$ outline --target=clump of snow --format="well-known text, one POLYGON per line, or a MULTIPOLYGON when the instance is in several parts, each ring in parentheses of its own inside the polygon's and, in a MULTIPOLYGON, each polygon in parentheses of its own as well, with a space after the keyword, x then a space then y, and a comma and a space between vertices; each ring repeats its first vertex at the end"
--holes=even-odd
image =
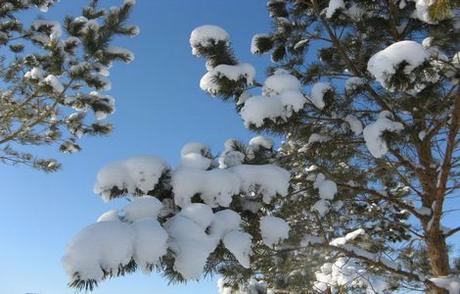
POLYGON ((330 0, 329 3, 328 7, 326 9, 326 18, 331 18, 338 9, 344 9, 345 7, 343 0, 330 0))
POLYGON ((185 144, 182 148, 180 153, 182 157, 188 154, 193 153, 204 155, 208 153, 209 153, 209 148, 205 145, 201 143, 195 142, 192 142, 185 144))
POLYGON ((223 243, 226 248, 230 251, 241 265, 246 268, 250 268, 250 256, 252 253, 251 245, 252 247, 252 236, 247 233, 239 231, 232 231, 227 233, 223 239, 223 243))
POLYGON ((364 234, 365 233, 364 229, 361 228, 346 234, 344 237, 335 238, 328 243, 333 246, 338 246, 345 245, 348 241, 356 239, 359 236, 364 234))
POLYGON ((363 130, 363 126, 360 120, 358 120, 355 116, 351 115, 347 115, 344 120, 348 123, 352 132, 357 136, 361 134, 363 130))
POLYGON ((207 204, 213 207, 221 206, 224 207, 228 207, 232 200, 232 196, 238 193, 240 189, 240 182, 239 178, 227 169, 219 169, 205 170, 194 168, 178 168, 173 174, 171 183, 173 188, 175 202, 180 207, 186 207, 191 203, 191 199, 195 194, 199 194, 202 200, 207 204))
POLYGON ((139 196, 141 197, 136 197, 128 204, 123 208, 124 216, 125 220, 132 222, 141 219, 145 218, 149 218, 156 219, 158 216, 163 205, 156 197, 148 196, 139 196))
POLYGON ((317 176, 313 185, 314 188, 319 190, 319 194, 320 198, 327 200, 333 200, 335 195, 337 192, 337 187, 336 183, 330 180, 327 180, 323 173, 319 173, 317 176))
POLYGON ((212 71, 216 73, 221 76, 223 76, 232 81, 236 81, 242 78, 245 78, 247 82, 247 85, 252 85, 256 73, 255 69, 251 64, 245 63, 241 63, 236 65, 228 65, 222 64, 215 67, 212 71))
POLYGON ((418 134, 418 136, 419 140, 423 141, 426 136, 426 131, 420 131, 418 134))
POLYGON ((42 83, 51 87, 54 93, 58 94, 62 94, 64 91, 64 87, 57 77, 51 74, 50 73, 42 82, 42 83))
POLYGON ((219 163, 219 168, 226 168, 241 164, 245 158, 245 154, 239 151, 233 150, 225 150, 218 159, 219 163))
POLYGON ((239 165, 229 168, 240 180, 240 190, 244 193, 254 192, 262 194, 263 200, 267 204, 271 202, 272 198, 277 195, 286 196, 288 192, 290 177, 290 173, 286 170, 273 164, 266 164, 264 165, 239 165))
POLYGON ((290 90, 295 91, 300 91, 301 87, 300 81, 294 76, 290 74, 283 72, 279 72, 272 75, 267 78, 264 83, 263 88, 263 95, 266 96, 277 95, 284 91, 290 90))
POLYGON ((389 78, 396 73, 396 71, 402 62, 406 62, 407 64, 404 68, 404 72, 407 76, 416 68, 424 63, 430 56, 428 51, 420 44, 414 41, 406 40, 397 42, 378 52, 369 59, 367 69, 383 87, 394 91, 388 84, 389 78))
POLYGON ((293 113, 301 110, 306 102, 306 99, 300 91, 301 85, 299 80, 285 71, 276 71, 274 75, 268 77, 264 83, 263 90, 263 95, 249 97, 244 101, 244 105, 241 110, 240 114, 246 126, 254 125, 257 127, 261 127, 266 119, 277 121, 278 119, 287 120, 293 113))
POLYGON ((431 278, 430 281, 431 281, 438 287, 445 289, 449 291, 449 294, 455 294, 460 293, 460 277, 458 276, 452 276, 450 277, 439 277, 431 278))
POLYGON ((272 139, 264 136, 257 136, 250 139, 249 144, 252 148, 257 150, 261 147, 265 148, 266 149, 272 149, 274 143, 272 139))
POLYGON ((311 40, 307 39, 303 39, 299 41, 294 45, 293 49, 296 50, 303 47, 304 45, 309 44, 307 43, 311 40))
POLYGON ((115 162, 101 169, 98 173, 95 185, 93 191, 97 194, 101 194, 103 198, 107 200, 109 199, 114 188, 120 191, 125 191, 132 194, 135 194, 139 191, 146 193, 154 189, 161 176, 168 168, 165 162, 157 157, 149 156, 138 156, 123 161, 115 162))
POLYGON ((240 114, 246 127, 248 127, 252 124, 256 126, 256 127, 260 127, 264 124, 264 120, 267 119, 274 121, 283 114, 283 105, 278 97, 255 96, 248 98, 240 112, 240 114))
POLYGON ((323 173, 319 173, 314 179, 313 187, 319 190, 319 196, 320 198, 311 208, 312 211, 317 211, 322 218, 330 209, 331 205, 331 200, 333 200, 337 192, 337 187, 336 183, 328 179, 327 180, 323 173))
POLYGON ((385 141, 382 136, 385 131, 392 132, 398 132, 404 129, 401 123, 390 120, 391 116, 391 113, 387 111, 382 111, 379 115, 377 121, 369 125, 364 128, 363 133, 366 145, 369 150, 374 157, 379 158, 383 157, 387 153, 388 149, 387 143, 385 141))
POLYGON ((279 118, 285 120, 291 116, 293 112, 297 112, 301 110, 306 101, 305 97, 299 92, 284 92, 279 96, 255 96, 248 98, 240 112, 240 114, 247 128, 251 125, 258 127, 263 125, 265 120, 268 119, 275 121, 279 118))
POLYGON ((230 65, 222 64, 218 65, 214 68, 210 69, 200 80, 200 88, 204 91, 208 92, 212 95, 216 95, 220 90, 220 85, 216 82, 220 78, 226 78, 232 81, 238 81, 244 78, 248 87, 253 84, 256 72, 254 68, 251 64, 245 63, 235 65, 230 65))
POLYGON ((170 238, 168 242, 169 247, 175 254, 174 269, 182 275, 186 279, 195 279, 199 278, 204 268, 207 259, 209 255, 216 247, 216 240, 206 234, 206 229, 212 219, 212 210, 208 205, 194 203, 190 205, 168 221, 165 226, 170 238))
POLYGON ((220 239, 226 234, 239 228, 241 222, 241 218, 239 214, 234 211, 229 209, 225 209, 215 213, 209 231, 211 236, 213 236, 218 239, 220 239))
POLYGON ((190 38, 190 44, 192 48, 192 53, 197 56, 199 55, 197 47, 208 47, 217 44, 218 42, 222 42, 229 43, 229 36, 227 32, 219 26, 211 25, 204 25, 196 28, 192 31, 190 38))
MULTIPOLYGON (((126 266, 132 259, 145 271, 151 271, 153 265, 157 264, 160 257, 166 254, 167 250, 167 242, 168 236, 166 232, 155 218, 136 218, 137 220, 132 223, 127 223, 121 222, 117 216, 117 210, 111 210, 100 217, 98 222, 83 229, 69 244, 66 250, 66 254, 62 260, 65 270, 72 279, 89 280, 101 281, 108 274, 117 274, 121 266, 126 266)), ((136 209, 137 216, 145 212, 136 209)), ((133 211, 129 210, 131 217, 133 211)))
POLYGON ((241 218, 239 214, 232 210, 227 209, 215 213, 209 230, 210 236, 218 240, 222 239, 224 245, 235 257, 242 266, 248 268, 250 264, 249 256, 252 254, 251 244, 252 246, 252 237, 247 233, 239 231, 239 227, 241 222, 241 218))
POLYGON ((245 103, 252 95, 249 91, 245 90, 238 98, 237 105, 241 105, 245 103))
POLYGON ((331 205, 329 201, 325 199, 321 199, 316 202, 315 203, 311 208, 312 211, 317 211, 320 216, 322 217, 326 215, 326 214, 329 210, 331 205))
POLYGON ((455 53, 453 57, 452 56, 452 60, 451 62, 458 67, 460 64, 460 51, 456 53, 455 53))
POLYGON ((326 263, 322 265, 319 271, 315 272, 316 281, 314 284, 314 289, 320 292, 324 292, 331 288, 335 293, 335 289, 340 289, 344 287, 351 288, 366 288, 366 293, 370 294, 385 293, 389 285, 382 278, 369 274, 356 260, 344 257, 340 257, 333 263, 326 263))
POLYGON ((435 0, 410 0, 414 2, 415 2, 415 9, 413 13, 412 17, 420 20, 429 24, 435 24, 436 22, 430 17, 429 8, 429 7, 434 4, 435 0))
POLYGON ((134 247, 133 258, 137 265, 145 272, 151 271, 151 266, 155 265, 159 262, 159 258, 167 253, 167 246, 168 234, 156 219, 149 218, 145 218, 134 222, 134 247))
POLYGON ((290 174, 285 170, 274 165, 238 165, 225 169, 218 168, 209 170, 204 170, 193 168, 178 168, 173 174, 171 183, 172 185, 176 204, 181 207, 187 207, 191 202, 191 198, 198 193, 204 202, 212 207, 222 206, 227 208, 230 204, 233 196, 241 192, 258 192, 262 194, 264 202, 269 203, 274 196, 278 194, 283 196, 287 194, 289 183, 290 174))
POLYGON ((297 90, 287 90, 280 93, 279 96, 280 97, 284 112, 282 116, 287 118, 291 116, 294 112, 299 112, 303 107, 306 101, 306 100, 303 94, 297 90))
POLYGON ((116 273, 120 265, 126 265, 131 259, 134 248, 133 243, 134 237, 130 225, 120 222, 106 221, 108 222, 99 222, 91 225, 82 230, 70 243, 67 248, 66 253, 62 260, 64 268, 69 276, 76 278, 75 275, 82 280, 94 280, 99 281, 105 276, 103 271, 116 273))
POLYGON ((32 80, 40 81, 43 77, 44 76, 43 71, 41 68, 35 67, 33 68, 24 74, 24 78, 32 80))
POLYGON ((332 90, 332 86, 328 83, 318 82, 313 85, 311 91, 311 95, 309 98, 312 103, 319 109, 323 109, 325 105, 324 98, 324 96, 327 92, 332 90))
POLYGON ((287 222, 281 218, 272 216, 263 216, 260 221, 260 230, 263 243, 268 246, 272 246, 288 238, 289 236, 289 232, 290 228, 287 222))
POLYGON ((182 157, 181 162, 181 166, 195 168, 201 169, 205 170, 209 168, 212 162, 212 160, 200 154, 196 153, 190 153, 183 156, 182 157))
POLYGON ((186 207, 181 210, 180 215, 189 219, 193 221, 199 225, 201 227, 206 228, 210 226, 213 220, 214 216, 214 215, 210 206, 203 204, 199 203, 195 203, 186 207))

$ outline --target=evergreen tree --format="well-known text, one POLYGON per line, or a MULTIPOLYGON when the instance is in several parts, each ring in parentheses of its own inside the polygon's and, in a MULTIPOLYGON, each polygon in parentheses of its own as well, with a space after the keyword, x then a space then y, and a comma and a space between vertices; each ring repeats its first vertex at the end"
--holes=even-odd
POLYGON ((0 58, 0 75, 2 86, 0 93, 0 160, 7 164, 23 164, 47 171, 56 171, 60 165, 56 160, 38 158, 21 146, 32 145, 58 145, 61 152, 72 153, 80 150, 77 140, 84 135, 104 135, 109 133, 113 127, 103 119, 114 111, 114 98, 102 93, 110 88, 109 69, 114 61, 130 62, 134 57, 131 52, 123 48, 111 46, 113 38, 120 35, 135 36, 138 32, 138 27, 125 24, 134 4, 131 0, 124 1, 121 6, 108 9, 98 8, 98 1, 94 0, 82 10, 82 15, 75 17, 67 16, 62 23, 40 17, 29 24, 22 21, 26 12, 37 8, 44 12, 55 5, 56 0, 30 0, 22 1, 8 0, 0 2, 0 46, 3 52, 0 58), (95 115, 91 118, 90 112, 95 115))
POLYGON ((205 146, 193 144, 183 148, 181 166, 173 170, 157 160, 134 159, 106 167, 99 173, 95 191, 109 198, 130 194, 133 201, 121 211, 111 211, 101 217, 98 222, 82 231, 70 244, 63 264, 71 277, 71 286, 90 289, 102 279, 135 270, 138 266, 147 271, 158 269, 174 282, 198 278, 201 271, 224 275, 218 286, 224 294, 239 288, 240 293, 383 293, 407 289, 436 293, 458 293, 460 282, 453 258, 449 253, 448 238, 459 232, 460 228, 445 228, 441 221, 447 213, 446 204, 457 193, 459 179, 460 69, 458 1, 328 1, 270 0, 267 5, 273 24, 272 33, 254 35, 251 47, 253 54, 270 54, 274 64, 267 71, 268 78, 262 83, 255 82, 255 69, 249 64, 239 62, 232 51, 228 34, 217 26, 203 26, 193 30, 190 41, 194 55, 205 59, 208 72, 201 78, 200 87, 211 95, 233 102, 245 125, 253 131, 279 135, 285 140, 277 151, 266 138, 256 137, 249 146, 229 140, 222 155, 215 161, 205 146), (159 250, 150 255, 142 249, 146 241, 139 236, 151 236, 152 240, 163 240, 159 250), (133 213, 132 206, 141 206, 141 201, 155 202, 149 212, 133 213), (121 233, 94 240, 94 236, 106 231, 109 226, 116 226, 121 233), (140 217, 151 219, 151 234, 142 233, 140 217), (116 241, 125 243, 125 250, 114 249, 110 244, 116 241), (87 248, 99 248, 101 253, 90 255, 87 248), (286 171, 290 173, 288 190, 286 184, 286 171))

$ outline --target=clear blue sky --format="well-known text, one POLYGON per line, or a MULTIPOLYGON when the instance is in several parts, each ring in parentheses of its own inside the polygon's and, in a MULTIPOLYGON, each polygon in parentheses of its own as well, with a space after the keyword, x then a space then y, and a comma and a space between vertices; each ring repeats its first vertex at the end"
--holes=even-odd
MULTIPOLYGON (((268 58, 253 57, 248 50, 252 34, 268 31, 269 26, 265 0, 250 1, 172 0, 155 1, 139 0, 131 21, 141 27, 141 33, 137 38, 118 40, 115 45, 124 45, 136 53, 136 59, 131 65, 116 64, 111 71, 112 87, 110 94, 116 98, 117 110, 110 120, 116 125, 112 136, 104 138, 86 138, 82 140, 83 152, 72 155, 52 154, 63 161, 64 167, 59 173, 46 174, 23 167, 0 166, 1 181, 0 190, 1 207, 0 236, 0 294, 23 294, 29 292, 45 294, 75 293, 66 287, 67 278, 61 267, 60 260, 68 241, 83 227, 95 221, 100 214, 111 208, 120 206, 120 202, 105 203, 91 191, 97 171, 108 162, 140 154, 151 154, 161 156, 173 164, 177 162, 180 149, 183 144, 190 141, 198 141, 209 144, 215 152, 222 150, 224 141, 229 138, 249 139, 252 135, 245 130, 233 106, 208 96, 199 89, 199 78, 206 72, 203 61, 192 56, 188 40, 191 29, 203 24, 216 24, 225 28, 231 36, 236 53, 241 60, 253 63, 259 71, 257 80, 262 80, 264 66, 269 63, 268 58)), ((167 281, 154 272, 149 276, 140 273, 104 282, 94 293, 99 294, 134 293, 216 293, 216 284, 214 280, 182 286, 167 286, 167 281)), ((66 14, 77 15, 86 1, 80 0, 63 0, 43 17, 49 19, 61 19, 66 14)), ((111 6, 122 1, 101 1, 102 6, 111 6)), ((50 149, 40 149, 41 153, 49 156, 50 149)))

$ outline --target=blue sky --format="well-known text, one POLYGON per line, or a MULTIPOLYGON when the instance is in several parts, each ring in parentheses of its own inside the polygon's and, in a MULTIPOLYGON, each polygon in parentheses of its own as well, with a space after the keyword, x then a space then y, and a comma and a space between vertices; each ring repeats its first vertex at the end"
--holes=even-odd
MULTIPOLYGON (((112 87, 110 94, 116 98, 117 111, 110 119, 115 125, 114 134, 105 138, 86 138, 82 140, 83 151, 73 155, 52 154, 64 163, 63 169, 56 174, 46 174, 24 167, 12 167, 0 165, 1 178, 0 197, 2 209, 0 227, 1 245, 0 294, 22 294, 26 293, 55 294, 75 293, 66 287, 67 278, 61 267, 60 260, 68 241, 83 227, 95 221, 100 214, 111 208, 120 206, 120 202, 105 203, 91 191, 97 171, 109 162, 140 154, 149 154, 161 156, 173 165, 177 162, 180 149, 185 142, 198 141, 208 144, 215 151, 222 150, 224 141, 229 138, 247 140, 253 135, 245 130, 233 106, 208 96, 199 89, 199 79, 206 72, 203 61, 192 56, 188 41, 190 33, 195 27, 204 24, 216 24, 225 28, 231 36, 235 51, 241 60, 253 63, 259 71, 257 80, 262 80, 264 66, 269 63, 268 58, 254 57, 249 52, 250 38, 256 33, 269 31, 269 21, 263 0, 251 1, 212 1, 208 0, 156 1, 139 0, 131 20, 141 28, 141 34, 137 38, 116 40, 115 44, 127 47, 137 55, 135 61, 129 65, 116 64, 111 71, 112 87)), ((215 279, 182 286, 167 286, 167 281, 154 273, 149 276, 138 273, 133 275, 104 282, 94 293, 98 294, 137 293, 216 293, 215 279)), ((47 19, 62 19, 65 14, 78 15, 86 0, 62 0, 59 4, 43 16, 47 19)), ((102 5, 111 6, 122 1, 101 0, 102 5)), ((39 153, 50 156, 50 148, 40 148, 39 153)))

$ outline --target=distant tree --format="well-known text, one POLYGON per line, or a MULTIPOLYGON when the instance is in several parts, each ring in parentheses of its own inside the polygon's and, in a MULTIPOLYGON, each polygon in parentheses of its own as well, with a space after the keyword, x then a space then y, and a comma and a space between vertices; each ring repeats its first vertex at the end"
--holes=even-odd
POLYGON ((110 88, 109 69, 113 61, 131 62, 134 57, 131 52, 123 48, 111 46, 113 38, 119 35, 134 36, 139 32, 136 26, 126 24, 135 1, 124 1, 121 6, 108 9, 97 8, 97 0, 92 1, 88 7, 83 8, 82 15, 75 17, 67 16, 62 23, 40 18, 29 24, 24 23, 25 12, 37 8, 46 13, 58 0, 29 0, 23 1, 7 0, 0 3, 0 47, 2 51, 0 58, 0 77, 2 85, 0 91, 0 161, 7 164, 25 164, 48 172, 57 170, 60 165, 56 160, 39 158, 26 145, 58 145, 60 151, 70 153, 81 150, 76 141, 83 135, 106 135, 112 130, 112 126, 102 120, 114 111, 114 99, 102 93, 110 88), (94 113, 94 118, 86 118, 90 112, 94 113))
POLYGON ((254 36, 251 47, 253 54, 270 54, 274 64, 268 68, 264 83, 255 82, 255 70, 250 64, 239 62, 231 49, 229 35, 222 28, 208 25, 196 28, 190 38, 193 54, 206 60, 207 73, 200 79, 200 87, 211 95, 234 103, 246 127, 252 130, 280 136, 285 140, 277 151, 267 138, 256 137, 247 145, 232 140, 227 142, 223 153, 216 160, 205 146, 193 144, 183 147, 181 166, 171 169, 157 159, 132 159, 105 167, 98 175, 95 191, 108 199, 124 195, 140 196, 120 211, 110 211, 80 233, 70 244, 64 262, 74 287, 91 288, 100 280, 135 270, 137 266, 148 271, 157 269, 173 281, 182 281, 200 277, 200 273, 220 273, 223 277, 218 286, 222 293, 384 293, 410 289, 436 293, 459 293, 460 281, 454 259, 449 253, 448 238, 459 232, 460 227, 444 228, 442 219, 453 207, 446 203, 458 192, 460 177, 459 163, 460 91, 460 22, 457 1, 297 1, 270 0, 267 5, 274 26, 271 32, 254 36), (149 253, 144 249, 147 244, 156 244, 158 250, 149 253), (110 245, 123 240, 122 248, 110 245), (96 246, 99 250, 95 255, 88 251, 96 246))

